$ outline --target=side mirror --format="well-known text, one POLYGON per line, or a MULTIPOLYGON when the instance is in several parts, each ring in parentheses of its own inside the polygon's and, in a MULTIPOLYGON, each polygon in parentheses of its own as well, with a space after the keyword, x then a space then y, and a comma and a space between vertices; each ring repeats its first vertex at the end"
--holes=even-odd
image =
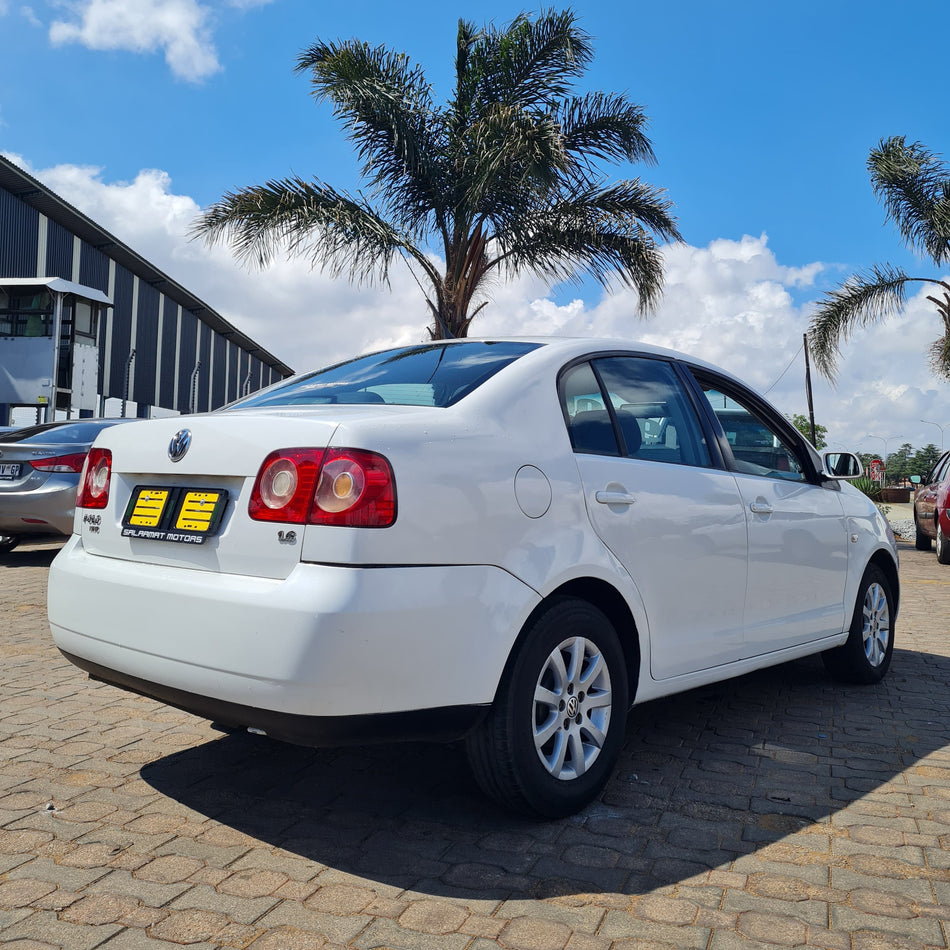
POLYGON ((917 475, 911 475, 910 480, 912 484, 917 485, 921 484, 921 476, 917 475))
POLYGON ((854 454, 849 452, 827 452, 822 455, 823 465, 823 474, 827 477, 837 479, 855 479, 860 477, 865 473, 860 459, 854 454))

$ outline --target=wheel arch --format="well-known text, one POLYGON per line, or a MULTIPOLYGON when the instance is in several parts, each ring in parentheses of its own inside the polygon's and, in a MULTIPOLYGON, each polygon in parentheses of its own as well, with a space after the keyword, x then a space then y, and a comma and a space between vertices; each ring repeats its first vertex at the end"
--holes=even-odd
POLYGON ((526 619, 509 653, 504 672, 511 666, 535 618, 555 600, 563 598, 573 598, 585 601, 602 611, 614 627, 624 653, 628 683, 628 705, 632 706, 636 696, 641 660, 639 633, 633 613, 622 594, 608 582, 594 577, 579 577, 566 582, 552 591, 539 602, 526 619))
POLYGON ((898 569, 897 565, 892 556, 883 549, 879 549, 872 556, 869 563, 878 567, 885 575, 890 585, 894 600, 894 607, 895 617, 899 610, 900 598, 900 591, 898 569))

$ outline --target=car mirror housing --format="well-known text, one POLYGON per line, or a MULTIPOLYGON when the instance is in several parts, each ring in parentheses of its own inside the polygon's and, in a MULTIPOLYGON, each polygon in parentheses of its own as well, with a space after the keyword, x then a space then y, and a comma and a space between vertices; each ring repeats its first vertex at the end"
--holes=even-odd
POLYGON ((910 482, 915 485, 920 485, 922 480, 921 476, 917 475, 910 475, 910 482))
POLYGON ((823 454, 823 474, 827 477, 835 479, 855 479, 861 477, 864 473, 863 465, 858 457, 850 452, 828 452, 823 454))

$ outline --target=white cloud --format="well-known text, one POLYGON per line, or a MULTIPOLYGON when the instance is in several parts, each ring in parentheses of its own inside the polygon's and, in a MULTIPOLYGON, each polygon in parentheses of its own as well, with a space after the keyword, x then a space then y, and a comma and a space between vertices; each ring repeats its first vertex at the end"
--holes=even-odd
POLYGON ((50 39, 55 45, 77 42, 95 50, 124 50, 141 53, 163 50, 170 69, 177 77, 190 81, 198 81, 218 71, 220 67, 209 27, 210 9, 196 0, 71 0, 67 5, 75 18, 69 21, 59 20, 52 23, 49 32, 50 39))
MULTIPOLYGON (((229 251, 187 240, 187 231, 200 209, 192 198, 174 193, 172 181, 163 170, 143 170, 131 182, 107 181, 101 168, 66 165, 34 171, 18 156, 7 155, 200 298, 282 360, 300 371, 381 346, 425 340, 429 316, 420 290, 404 267, 394 265, 391 288, 358 288, 310 270, 306 262, 281 260, 265 271, 247 271, 235 263, 229 251)), ((652 319, 638 320, 633 294, 622 290, 590 305, 578 299, 560 307, 547 296, 543 283, 527 278, 493 286, 491 303, 476 320, 474 334, 575 334, 635 339, 681 350, 725 367, 767 395, 782 411, 806 413, 802 336, 808 326, 808 308, 796 306, 791 290, 809 287, 826 266, 817 262, 793 269, 777 261, 765 235, 717 240, 705 247, 679 246, 666 249, 667 279, 663 301, 652 319)), ((950 424, 948 385, 929 374, 926 351, 939 330, 939 319, 921 290, 898 319, 863 331, 843 346, 837 389, 813 373, 816 421, 828 428, 830 440, 868 451, 894 450, 905 440, 917 447, 940 440, 938 429, 919 420, 950 424)))

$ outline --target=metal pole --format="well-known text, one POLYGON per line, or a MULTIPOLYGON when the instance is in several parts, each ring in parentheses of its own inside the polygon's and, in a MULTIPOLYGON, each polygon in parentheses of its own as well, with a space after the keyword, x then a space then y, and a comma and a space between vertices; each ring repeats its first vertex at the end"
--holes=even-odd
POLYGON ((197 411, 196 401, 197 397, 196 386, 198 374, 202 362, 198 360, 195 365, 192 375, 191 382, 191 390, 189 408, 191 413, 196 413, 197 411))
POLYGON ((944 430, 946 426, 950 426, 950 423, 943 425, 933 422, 926 420, 920 420, 922 423, 934 425, 940 429, 941 435, 941 455, 944 450, 944 430))
POLYGON ((45 410, 45 422, 51 422, 55 420, 56 407, 58 400, 59 363, 61 340, 63 293, 50 291, 54 303, 53 316, 53 361, 50 392, 50 400, 45 410))
POLYGON ((130 352, 127 362, 124 385, 120 416, 126 418, 126 405, 129 395, 129 390, 131 366, 135 356, 135 349, 133 348, 130 352))
POLYGON ((805 362, 805 380, 807 401, 811 433, 811 440, 813 445, 817 448, 816 426, 814 416, 812 391, 807 333, 803 333, 803 339, 805 362))

